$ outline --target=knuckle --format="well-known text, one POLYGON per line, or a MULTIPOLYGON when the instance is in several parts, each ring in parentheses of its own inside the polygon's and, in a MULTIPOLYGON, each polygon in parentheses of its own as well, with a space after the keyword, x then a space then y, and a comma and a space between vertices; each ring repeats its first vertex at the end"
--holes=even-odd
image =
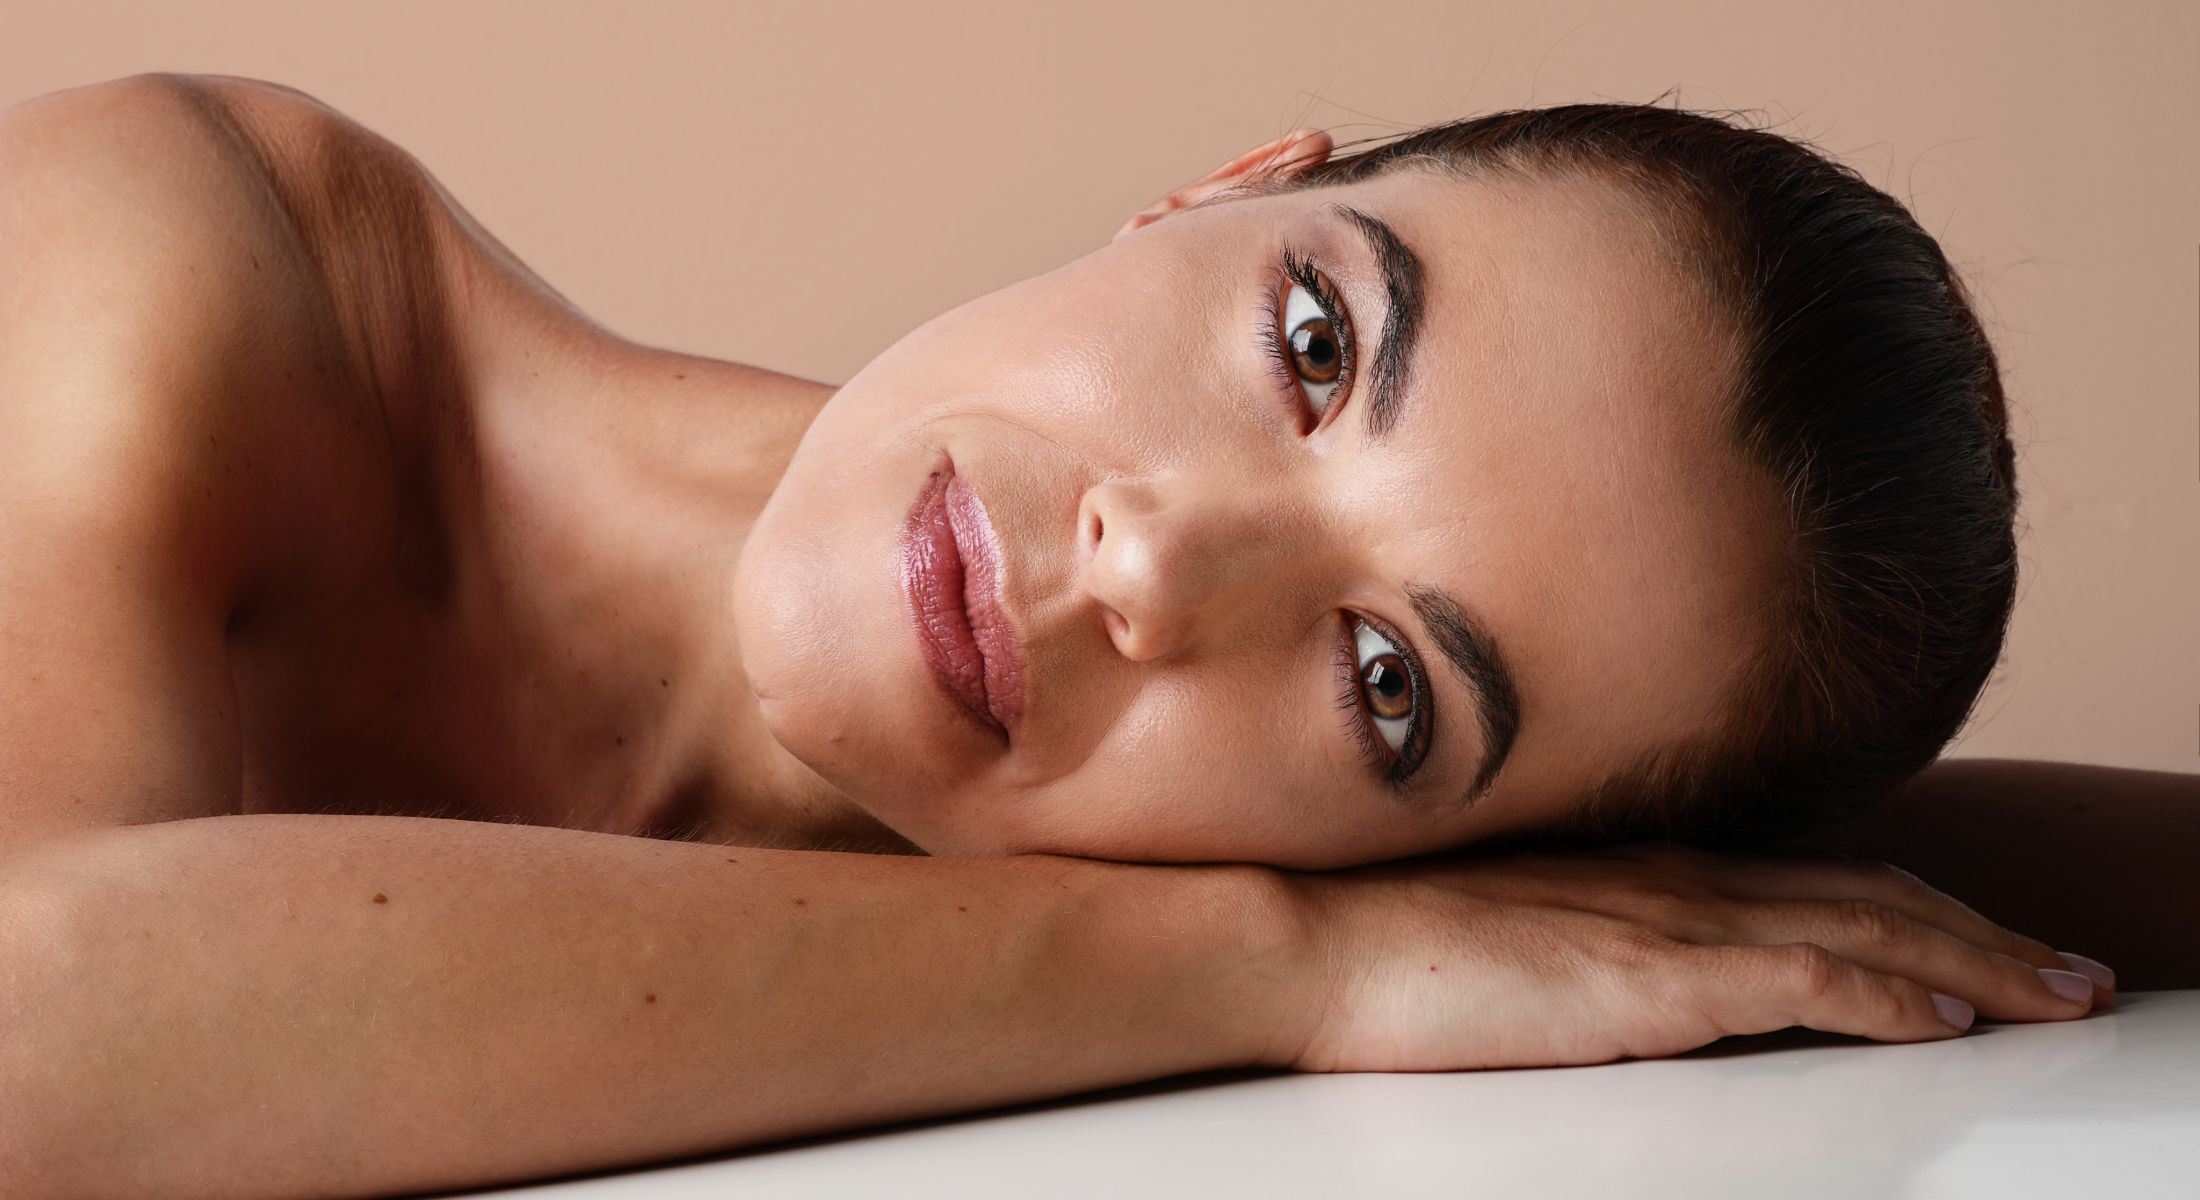
POLYGON ((1850 899, 1839 902, 1839 920, 1849 935, 1863 945, 1876 950, 1890 950, 1908 940, 1911 924, 1905 916, 1891 907, 1870 899, 1850 899))
POLYGON ((1800 943, 1781 948, 1781 968, 1787 983, 1798 995, 1814 999, 1827 997, 1835 991, 1839 976, 1839 959, 1828 948, 1814 943, 1800 943))

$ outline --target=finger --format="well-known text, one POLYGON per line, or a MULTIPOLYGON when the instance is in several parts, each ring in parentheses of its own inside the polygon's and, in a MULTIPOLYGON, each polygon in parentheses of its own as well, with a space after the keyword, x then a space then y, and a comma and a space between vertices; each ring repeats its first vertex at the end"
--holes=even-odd
POLYGON ((2044 943, 2004 928, 1904 870, 1885 863, 1837 859, 1734 859, 1713 874, 1712 884, 1722 895, 1745 900, 1785 900, 1855 898, 1875 901, 1990 952, 2006 955, 2038 968, 2070 970, 2072 965, 2044 943))
POLYGON ((1902 978, 1970 1003, 1979 1014, 2004 1021, 2070 1020, 2089 1013, 2096 993, 2088 977, 2064 968, 2042 969, 2006 955, 1992 952, 1870 899, 1738 901, 1712 918, 1723 941, 1759 947, 1804 942, 1819 945, 1871 971, 1902 978))
POLYGON ((2116 973, 2104 964, 2088 957, 2067 952, 2058 952, 2058 957, 2062 959, 2068 968, 2088 977, 2095 986, 2096 1007, 2105 1007, 2113 1000, 2116 990, 2116 973))
POLYGON ((1824 947, 1805 942, 1765 947, 1720 946, 1691 948, 1698 961, 1698 1005, 1708 1019, 1729 1034, 1755 1034, 1796 1026, 1890 1042, 1916 1042, 1959 1037, 1971 1024, 1974 1012, 1962 999, 1936 994, 1914 982, 1866 969, 1824 947))

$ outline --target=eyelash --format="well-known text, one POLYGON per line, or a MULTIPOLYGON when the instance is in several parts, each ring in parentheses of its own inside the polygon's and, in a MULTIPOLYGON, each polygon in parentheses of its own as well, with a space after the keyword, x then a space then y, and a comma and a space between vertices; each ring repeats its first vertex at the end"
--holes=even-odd
MULTIPOLYGON (((1418 654, 1394 629, 1376 618, 1345 612, 1332 660, 1337 683, 1336 708, 1347 715, 1347 724, 1363 757, 1382 773, 1387 787, 1400 791, 1425 757, 1429 734, 1429 692, 1418 654), (1396 649, 1405 665, 1414 700, 1414 713, 1404 744, 1394 753, 1376 729, 1365 702, 1353 626, 1363 622, 1396 649)), ((1286 248, 1261 309, 1258 324, 1261 349, 1304 436, 1314 431, 1306 427, 1307 402, 1280 324, 1292 285, 1306 290, 1338 335, 1339 373, 1329 400, 1313 428, 1318 429, 1349 401, 1356 376, 1357 344, 1343 303, 1325 276, 1307 259, 1286 248)))
POLYGON ((1349 398, 1357 376, 1357 341, 1341 298, 1312 261, 1286 248, 1270 287, 1266 289, 1258 323, 1259 345, 1272 373, 1281 384, 1284 399, 1303 436, 1314 431, 1305 426, 1307 402, 1281 327, 1281 319, 1292 285, 1302 288, 1313 298, 1338 335, 1339 374, 1330 400, 1313 428, 1320 428, 1349 398))

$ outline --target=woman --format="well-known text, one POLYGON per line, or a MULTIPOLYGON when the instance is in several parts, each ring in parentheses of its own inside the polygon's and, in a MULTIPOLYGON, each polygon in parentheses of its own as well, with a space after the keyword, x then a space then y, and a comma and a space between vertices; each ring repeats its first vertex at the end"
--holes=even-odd
POLYGON ((631 1162, 1231 1065, 1408 1070, 1603 1061, 1797 1024, 1898 1042, 1958 1036, 1973 1018, 2068 1020, 2109 999, 2108 970, 1999 927, 1899 871, 1832 860, 1722 857, 1668 847, 1404 860, 1473 843, 1649 833, 1763 842, 1849 813, 1927 763, 1961 723, 1996 656, 2013 589, 2011 462, 1992 355, 1938 249, 1894 202, 1796 144, 1671 110, 1609 105, 1495 115, 1342 160, 1317 130, 1262 145, 1132 217, 1110 246, 926 323, 840 388, 633 345, 592 324, 514 259, 403 153, 299 93, 241 79, 145 76, 44 98, 8 113, 0 139, 0 387, 8 678, 0 688, 0 928, 14 981, 0 1002, 0 1156, 52 1191, 281 1195, 441 1188, 631 1162))

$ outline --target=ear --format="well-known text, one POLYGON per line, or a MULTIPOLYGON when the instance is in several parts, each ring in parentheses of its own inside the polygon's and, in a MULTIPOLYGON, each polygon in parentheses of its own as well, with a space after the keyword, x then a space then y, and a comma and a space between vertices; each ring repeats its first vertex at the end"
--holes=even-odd
POLYGON ((1327 160, 1334 145, 1331 137, 1322 130, 1303 127, 1248 151, 1197 180, 1172 191, 1132 217, 1112 236, 1115 241, 1169 214, 1193 206, 1224 190, 1261 175, 1286 178, 1327 160))

